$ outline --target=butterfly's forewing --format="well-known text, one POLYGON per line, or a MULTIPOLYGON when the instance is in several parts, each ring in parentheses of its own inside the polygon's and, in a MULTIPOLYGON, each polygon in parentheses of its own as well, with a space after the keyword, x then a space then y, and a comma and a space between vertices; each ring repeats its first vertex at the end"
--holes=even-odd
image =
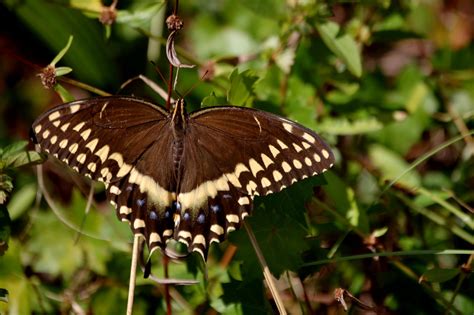
POLYGON ((58 106, 40 116, 33 125, 32 129, 35 140, 43 150, 51 154, 67 164, 79 173, 92 179, 104 182, 107 188, 108 199, 116 209, 119 219, 130 222, 133 232, 144 234, 152 247, 164 244, 164 240, 173 234, 162 236, 164 231, 173 228, 172 217, 167 211, 175 197, 176 181, 173 170, 170 166, 172 142, 168 113, 158 106, 136 98, 118 97, 102 97, 77 101, 58 106))
POLYGON ((314 132, 296 123, 272 114, 247 108, 233 107, 217 107, 194 112, 190 117, 185 138, 185 149, 182 162, 185 166, 180 181, 178 199, 184 212, 188 212, 187 220, 181 220, 178 233, 181 241, 190 244, 191 249, 206 254, 210 242, 224 239, 228 231, 239 227, 243 218, 250 212, 254 196, 278 192, 299 180, 321 173, 332 167, 334 160, 331 150, 314 132))

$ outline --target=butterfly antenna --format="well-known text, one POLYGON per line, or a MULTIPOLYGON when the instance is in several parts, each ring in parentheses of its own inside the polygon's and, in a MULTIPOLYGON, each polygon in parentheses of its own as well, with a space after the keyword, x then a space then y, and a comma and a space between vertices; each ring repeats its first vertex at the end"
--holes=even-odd
POLYGON ((184 98, 189 94, 198 86, 203 83, 204 78, 205 78, 209 71, 210 70, 206 70, 206 71, 201 77, 199 81, 194 83, 180 98, 184 98))
POLYGON ((156 63, 154 61, 150 61, 150 62, 154 67, 155 70, 160 77, 162 81, 163 81, 167 88, 169 87, 169 83, 168 82, 165 78, 163 74, 156 63))

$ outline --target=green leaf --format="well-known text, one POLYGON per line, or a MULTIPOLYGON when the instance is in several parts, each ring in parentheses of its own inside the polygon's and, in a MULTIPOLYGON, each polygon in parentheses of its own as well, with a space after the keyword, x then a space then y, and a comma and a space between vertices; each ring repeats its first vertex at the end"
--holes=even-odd
POLYGON ((225 98, 221 97, 217 97, 215 93, 213 92, 211 92, 211 94, 203 99, 201 103, 201 107, 209 107, 221 105, 224 105, 226 102, 225 98))
POLYGON ((284 17, 288 13, 287 8, 286 1, 280 0, 242 0, 238 2, 240 3, 252 11, 259 16, 266 16, 271 19, 278 19, 284 17))
POLYGON ((352 226, 357 227, 368 233, 370 229, 366 212, 363 208, 359 207, 353 190, 344 183, 344 181, 332 172, 327 172, 325 177, 329 183, 323 188, 333 202, 333 204, 337 211, 350 222, 352 226))
POLYGON ((126 292, 123 287, 115 286, 102 286, 100 290, 95 293, 92 298, 91 305, 92 309, 98 313, 109 314, 121 314, 125 313, 126 297, 126 292))
POLYGON ((300 123, 309 128, 315 129, 319 126, 316 123, 317 114, 316 113, 316 105, 317 101, 314 88, 311 84, 306 83, 296 76, 291 76, 288 82, 288 90, 287 101, 284 109, 287 115, 287 117, 300 123))
POLYGON ((319 130, 328 134, 339 135, 352 135, 368 133, 380 130, 383 128, 383 124, 375 117, 359 118, 351 121, 345 117, 338 118, 325 118, 318 126, 318 130, 319 130))
POLYGON ((378 229, 377 229, 373 231, 372 235, 377 238, 382 236, 386 234, 388 230, 388 227, 383 227, 378 229))
POLYGON ((114 213, 110 212, 110 217, 114 216, 113 220, 92 210, 88 215, 83 228, 80 232, 84 233, 76 244, 77 230, 81 227, 80 223, 84 217, 84 212, 86 201, 75 191, 70 207, 66 209, 58 209, 58 213, 48 212, 37 212, 32 221, 33 225, 30 232, 31 240, 25 245, 30 258, 29 262, 37 272, 45 272, 56 276, 61 275, 70 276, 87 261, 88 267, 100 274, 106 274, 107 270, 106 264, 111 255, 111 250, 115 246, 114 242, 104 240, 108 238, 116 242, 121 240, 122 246, 128 246, 121 235, 110 236, 111 233, 118 233, 117 228, 124 228, 130 234, 128 227, 116 220, 114 213), (74 225, 75 229, 70 228, 72 217, 77 217, 74 225))
MULTIPOLYGON (((71 34, 68 39, 68 41, 66 45, 56 56, 52 61, 50 64, 51 66, 55 67, 56 63, 60 61, 62 59, 69 49, 71 45, 73 40, 73 36, 71 34)), ((56 69, 56 75, 59 76, 60 76, 58 73, 58 69, 56 69)), ((61 71, 63 71, 62 69, 61 71)), ((72 72, 72 69, 71 70, 72 72)))
POLYGON ((24 152, 20 152, 13 154, 10 155, 5 161, 5 166, 11 168, 17 168, 23 166, 39 164, 43 162, 44 162, 44 155, 41 154, 35 151, 26 151, 24 152))
POLYGON ((235 69, 231 74, 229 79, 231 84, 230 88, 227 93, 227 99, 228 103, 237 106, 241 106, 245 105, 248 101, 253 92, 253 86, 258 78, 249 70, 239 73, 238 69, 235 69))
POLYGON ((84 11, 85 13, 90 12, 100 13, 102 9, 103 3, 102 5, 102 1, 98 0, 69 0, 70 1, 69 3, 72 8, 75 8, 84 11))
POLYGON ((58 67, 54 70, 56 70, 56 77, 62 76, 67 74, 73 71, 73 69, 69 67, 58 67))
POLYGON ((347 34, 341 34, 339 24, 329 21, 318 25, 316 27, 321 36, 322 39, 327 46, 335 55, 343 60, 352 74, 358 77, 362 75, 361 57, 355 40, 347 34))
POLYGON ((54 85, 54 89, 58 94, 63 102, 70 102, 76 100, 73 98, 75 97, 70 94, 68 90, 58 83, 54 85))
POLYGON ((161 9, 165 3, 165 1, 154 1, 150 2, 137 2, 128 10, 118 10, 116 22, 121 24, 125 24, 129 27, 135 27, 133 28, 143 27, 149 24, 152 19, 161 9))
POLYGON ((22 1, 21 5, 15 5, 16 1, 10 2, 9 7, 18 17, 20 21, 36 35, 38 40, 40 40, 44 43, 53 51, 60 51, 70 36, 74 33, 74 45, 70 47, 67 53, 62 60, 64 63, 73 68, 78 79, 92 85, 99 84, 103 86, 117 83, 119 77, 113 59, 113 52, 103 39, 102 28, 100 24, 96 20, 92 20, 84 16, 80 11, 71 9, 61 5, 55 5, 47 1, 35 0, 22 1))
POLYGON ((2 160, 7 158, 12 155, 24 150, 28 144, 28 142, 26 141, 18 141, 9 145, 2 149, 0 149, 0 157, 2 160))
POLYGON ((434 268, 425 272, 421 277, 422 280, 425 281, 439 283, 445 282, 450 280, 457 276, 460 272, 459 268, 446 269, 438 268, 434 268))
MULTIPOLYGON (((308 235, 305 216, 305 202, 310 199, 313 194, 313 187, 324 182, 324 177, 318 176, 303 181, 291 186, 279 193, 256 199, 254 212, 251 217, 245 219, 252 229, 272 273, 277 277, 286 270, 297 270, 302 263, 301 254, 309 248, 304 238, 308 235)), ((229 240, 237 245, 238 249, 236 258, 243 261, 242 270, 242 278, 257 278, 261 279, 263 275, 256 256, 245 229, 230 233, 229 240)))
POLYGON ((12 220, 16 220, 18 218, 26 211, 31 208, 36 196, 37 191, 37 187, 35 183, 30 183, 16 190, 9 202, 8 205, 9 212, 12 220))
POLYGON ((271 313, 271 310, 265 297, 263 291, 263 281, 256 279, 249 281, 238 281, 231 278, 232 282, 222 284, 224 292, 222 298, 225 304, 241 304, 242 312, 244 314, 260 314, 265 315, 271 313))
MULTIPOLYGON (((386 180, 392 180, 396 178, 406 170, 410 166, 401 156, 394 152, 382 146, 378 145, 372 145, 369 149, 369 156, 374 164, 380 171, 382 174, 382 178, 386 180)), ((398 183, 408 187, 419 187, 420 183, 420 178, 419 174, 412 170, 399 179, 398 183)))

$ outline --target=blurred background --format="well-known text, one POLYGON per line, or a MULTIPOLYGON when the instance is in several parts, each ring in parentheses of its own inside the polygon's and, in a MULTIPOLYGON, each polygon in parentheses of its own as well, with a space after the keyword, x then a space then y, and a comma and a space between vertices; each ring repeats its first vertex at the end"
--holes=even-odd
MULTIPOLYGON (((335 289, 345 289, 344 299, 351 314, 474 314, 474 281, 472 275, 474 232, 474 139, 474 4, 471 0, 329 1, 301 0, 179 1, 178 14, 185 23, 175 42, 180 61, 197 67, 180 70, 175 95, 185 95, 189 111, 205 106, 229 104, 259 108, 291 118, 318 132, 333 148, 337 162, 330 172, 295 185, 278 195, 257 200, 253 217, 247 219, 253 228, 290 314, 345 314, 344 307, 334 297, 335 289), (377 256, 376 253, 399 251, 401 256, 377 256)), ((37 170, 26 157, 34 148, 28 141, 31 123, 45 110, 61 103, 65 94, 77 99, 95 96, 92 87, 111 94, 137 95, 162 105, 166 102, 140 80, 121 87, 128 80, 142 73, 165 89, 169 66, 164 47, 168 33, 164 20, 173 12, 174 2, 143 0, 116 2, 115 18, 100 19, 101 13, 113 1, 87 0, 5 0, 0 3, 0 173, 0 313, 20 314, 39 313, 106 314, 125 312, 132 236, 128 225, 118 222, 101 185, 95 186, 91 213, 84 214, 90 183, 51 158, 43 164, 44 187, 55 203, 46 203, 38 187, 37 170), (58 78, 59 87, 45 89, 38 75, 66 45, 71 34, 73 43, 55 67, 70 67, 73 71, 58 78)), ((169 263, 170 278, 199 280, 197 285, 170 287, 174 314, 268 314, 276 311, 253 250, 243 229, 232 233, 229 241, 212 246, 206 268, 197 255, 169 263)), ((166 310, 163 287, 138 273, 135 314, 164 314, 166 310)), ((153 255, 153 274, 163 278, 161 254, 153 255)), ((37 155, 30 155, 35 162, 42 159, 37 155)))

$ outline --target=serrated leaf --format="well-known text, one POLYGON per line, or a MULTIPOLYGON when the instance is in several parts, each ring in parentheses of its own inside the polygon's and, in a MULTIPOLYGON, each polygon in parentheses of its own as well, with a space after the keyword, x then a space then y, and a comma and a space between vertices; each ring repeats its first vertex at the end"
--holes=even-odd
POLYGON ((1 150, 0 157, 2 160, 6 159, 14 154, 24 150, 28 144, 28 142, 26 141, 17 141, 7 146, 1 150))
POLYGON ((244 105, 252 94, 253 92, 253 86, 258 78, 252 74, 252 72, 248 70, 241 73, 238 72, 238 69, 235 69, 231 74, 229 79, 231 84, 230 88, 227 93, 227 99, 228 103, 233 105, 240 106, 244 105))
POLYGON ((424 281, 440 283, 448 281, 452 279, 457 276, 460 272, 460 269, 456 268, 449 269, 435 268, 434 268, 427 271, 421 276, 421 280, 424 281))
POLYGON ((17 168, 23 166, 38 164, 43 162, 44 160, 43 155, 35 151, 28 151, 24 152, 20 152, 10 155, 5 161, 5 166, 8 167, 13 168, 17 168))
POLYGON ((362 76, 361 56, 355 41, 349 34, 341 34, 339 24, 329 21, 315 26, 320 34, 323 41, 326 45, 335 55, 343 60, 352 74, 358 77, 362 76))
POLYGON ((325 118, 318 126, 318 130, 329 134, 338 135, 349 135, 362 134, 377 131, 383 128, 383 124, 378 120, 375 117, 361 118, 351 121, 346 118, 342 117, 343 118, 325 118))
POLYGON ((205 97, 201 102, 201 107, 210 107, 225 104, 225 99, 223 98, 218 98, 214 92, 210 92, 212 93, 210 95, 205 97))
MULTIPOLYGON (((324 182, 324 177, 313 177, 290 187, 277 194, 273 194, 264 198, 257 198, 255 202, 255 210, 252 216, 245 220, 251 226, 271 272, 277 277, 286 270, 297 270, 302 263, 301 255, 308 247, 304 237, 308 234, 305 217, 305 203, 313 194, 313 187, 324 182)), ((242 274, 243 279, 252 278, 263 278, 262 269, 258 268, 259 264, 254 250, 244 228, 230 234, 229 240, 238 246, 236 257, 243 261, 242 274)))

